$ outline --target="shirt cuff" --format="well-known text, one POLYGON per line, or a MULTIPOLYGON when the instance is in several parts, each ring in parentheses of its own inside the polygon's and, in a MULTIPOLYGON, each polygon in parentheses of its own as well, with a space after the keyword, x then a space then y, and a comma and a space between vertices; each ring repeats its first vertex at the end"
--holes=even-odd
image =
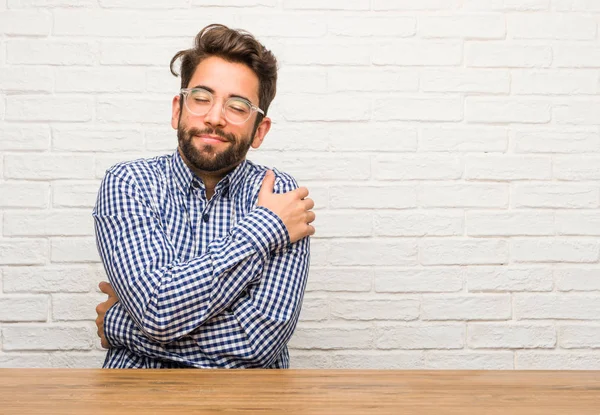
POLYGON ((256 208, 240 221, 234 234, 234 238, 241 236, 250 240, 262 257, 267 258, 270 252, 287 246, 290 242, 289 234, 283 222, 275 213, 268 209, 262 206, 256 208))

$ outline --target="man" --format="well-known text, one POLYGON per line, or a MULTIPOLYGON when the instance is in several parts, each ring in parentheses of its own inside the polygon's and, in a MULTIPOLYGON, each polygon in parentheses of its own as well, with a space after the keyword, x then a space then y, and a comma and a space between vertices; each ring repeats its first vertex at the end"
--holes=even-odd
POLYGON ((100 283, 100 289, 110 297, 96 307, 98 332, 103 347, 108 349, 104 368, 175 368, 180 367, 289 368, 287 345, 297 323, 309 268, 309 236, 313 234, 314 206, 306 188, 299 188, 293 178, 282 172, 268 170, 245 159, 249 147, 259 148, 271 126, 267 111, 276 91, 276 61, 274 55, 249 34, 219 25, 209 25, 196 36, 194 48, 178 52, 171 61, 171 72, 177 60, 181 59, 181 91, 172 101, 172 127, 177 130, 178 147, 174 154, 117 164, 108 170, 100 188, 94 213, 98 249, 110 281, 100 283))

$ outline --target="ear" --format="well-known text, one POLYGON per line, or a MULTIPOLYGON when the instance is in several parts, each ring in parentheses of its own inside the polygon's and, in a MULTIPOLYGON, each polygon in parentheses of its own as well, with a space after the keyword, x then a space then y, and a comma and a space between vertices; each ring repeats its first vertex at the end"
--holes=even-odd
POLYGON ((172 103, 172 112, 171 125, 173 129, 178 129, 179 124, 179 120, 181 108, 180 101, 180 95, 178 95, 173 98, 172 103))
POLYGON ((253 138, 251 146, 255 149, 258 149, 261 145, 266 135, 269 131, 271 126, 271 119, 267 117, 264 117, 257 129, 253 138))

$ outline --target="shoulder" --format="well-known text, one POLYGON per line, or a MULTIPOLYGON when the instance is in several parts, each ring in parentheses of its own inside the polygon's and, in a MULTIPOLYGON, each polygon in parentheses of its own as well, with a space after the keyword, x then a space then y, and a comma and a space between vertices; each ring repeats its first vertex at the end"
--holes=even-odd
POLYGON ((247 160, 247 168, 248 170, 246 180, 254 185, 258 184, 259 189, 262 181, 267 170, 272 170, 276 176, 274 188, 274 193, 284 193, 298 188, 297 182, 293 176, 276 168, 264 166, 247 160))
POLYGON ((166 155, 149 158, 142 158, 118 163, 106 170, 105 181, 116 181, 137 187, 143 188, 155 185, 165 176, 171 156, 166 155))

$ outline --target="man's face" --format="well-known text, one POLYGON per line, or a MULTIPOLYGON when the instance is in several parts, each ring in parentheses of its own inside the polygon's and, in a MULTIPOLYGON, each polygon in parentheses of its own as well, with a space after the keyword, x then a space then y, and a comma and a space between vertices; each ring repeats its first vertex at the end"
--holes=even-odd
POLYGON ((210 57, 200 62, 187 88, 205 88, 213 93, 214 104, 207 114, 200 116, 194 115, 180 102, 181 96, 173 98, 172 125, 177 131, 180 153, 188 165, 196 170, 213 173, 225 173, 234 168, 244 159, 250 147, 259 148, 270 126, 270 121, 266 116, 255 130, 254 126, 258 113, 253 113, 249 120, 242 124, 231 124, 222 113, 223 104, 231 97, 243 97, 258 107, 258 96, 259 80, 252 70, 243 64, 229 62, 217 57, 210 57))

